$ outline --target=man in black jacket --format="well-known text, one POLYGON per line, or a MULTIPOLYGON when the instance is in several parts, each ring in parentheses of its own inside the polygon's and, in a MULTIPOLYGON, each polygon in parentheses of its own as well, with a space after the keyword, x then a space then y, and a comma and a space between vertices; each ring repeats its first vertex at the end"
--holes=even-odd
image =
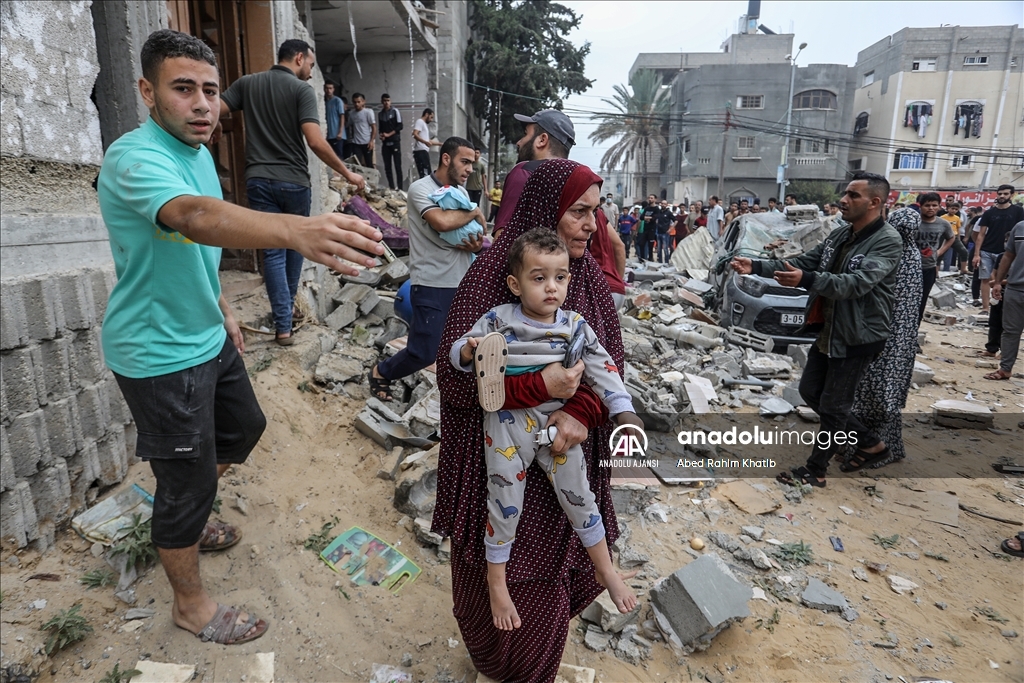
POLYGON ((881 217, 890 186, 881 175, 857 172, 849 184, 839 204, 846 224, 832 231, 823 242, 809 252, 788 261, 757 261, 737 256, 730 264, 740 274, 772 275, 782 286, 807 288, 809 295, 802 332, 818 332, 816 341, 811 347, 799 388, 802 399, 820 416, 821 428, 807 465, 779 475, 778 480, 791 484, 799 482, 823 488, 829 460, 836 448, 848 444, 857 446, 856 454, 843 471, 856 471, 889 457, 889 447, 859 422, 852 412, 856 389, 870 363, 883 350, 889 336, 897 268, 903 248, 901 235, 881 217))
POLYGON ((399 111, 391 106, 391 100, 389 95, 386 93, 381 96, 382 109, 378 114, 378 133, 382 143, 381 153, 389 188, 395 190, 397 181, 397 189, 403 189, 400 141, 400 133, 403 127, 401 116, 399 111), (394 166, 395 177, 392 176, 392 162, 394 166))

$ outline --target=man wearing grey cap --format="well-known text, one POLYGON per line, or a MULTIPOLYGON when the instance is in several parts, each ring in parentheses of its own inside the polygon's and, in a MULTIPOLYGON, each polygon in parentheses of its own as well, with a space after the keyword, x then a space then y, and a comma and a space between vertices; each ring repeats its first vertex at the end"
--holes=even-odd
POLYGON ((494 233, 496 237, 512 217, 524 186, 530 175, 543 161, 554 158, 568 159, 570 149, 575 143, 575 133, 573 123, 563 112, 553 109, 545 109, 531 116, 515 114, 515 118, 525 124, 525 133, 517 143, 519 163, 510 171, 505 180, 502 201, 494 225, 494 233))

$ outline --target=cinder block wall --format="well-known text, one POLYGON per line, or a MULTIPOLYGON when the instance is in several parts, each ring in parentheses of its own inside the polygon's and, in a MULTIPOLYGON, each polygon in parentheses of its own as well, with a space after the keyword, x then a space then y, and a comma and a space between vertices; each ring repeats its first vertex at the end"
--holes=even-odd
POLYGON ((43 551, 52 545, 55 530, 94 500, 101 489, 121 481, 133 456, 135 436, 130 414, 113 377, 104 364, 100 340, 100 325, 115 278, 112 266, 4 280, 0 308, 0 411, 0 537, 5 546, 22 548, 30 544, 43 551))
POLYGON ((130 415, 113 378, 104 365, 99 330, 114 277, 110 251, 92 183, 102 158, 99 116, 90 96, 99 68, 90 2, 82 0, 4 0, 0 6, 0 36, 4 47, 0 70, 4 125, 0 135, 0 248, 0 484, 0 541, 5 549, 31 546, 43 551, 53 543, 55 531, 95 499, 100 490, 123 479, 135 441, 130 415))

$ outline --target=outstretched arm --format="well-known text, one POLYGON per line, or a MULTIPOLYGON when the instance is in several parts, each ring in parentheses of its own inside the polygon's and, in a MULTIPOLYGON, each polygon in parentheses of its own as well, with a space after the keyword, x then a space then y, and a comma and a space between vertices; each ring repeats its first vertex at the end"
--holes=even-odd
POLYGON ((319 123, 307 121, 301 125, 302 131, 308 145, 315 155, 328 166, 340 174, 350 183, 356 186, 358 191, 362 191, 365 187, 365 181, 362 176, 353 172, 338 158, 333 149, 323 136, 319 123))

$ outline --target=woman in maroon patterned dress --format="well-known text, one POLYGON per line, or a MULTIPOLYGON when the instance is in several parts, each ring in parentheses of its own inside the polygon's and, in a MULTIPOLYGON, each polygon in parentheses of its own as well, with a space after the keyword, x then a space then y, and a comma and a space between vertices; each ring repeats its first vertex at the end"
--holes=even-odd
MULTIPOLYGON (((528 469, 525 496, 514 548, 506 568, 508 588, 523 625, 512 631, 500 631, 492 625, 483 537, 487 518, 487 494, 481 409, 473 375, 455 370, 447 360, 451 347, 489 308, 515 300, 506 284, 508 250, 515 238, 533 227, 551 227, 569 246, 571 279, 564 307, 582 313, 622 373, 624 353, 618 321, 606 279, 585 245, 596 228, 594 212, 600 200, 600 178, 585 166, 562 158, 544 162, 529 178, 509 224, 490 250, 473 264, 461 284, 450 309, 438 356, 442 436, 433 531, 452 539, 451 558, 454 614, 477 670, 500 681, 552 681, 558 671, 570 620, 605 589, 595 581, 594 567, 558 503, 548 480, 536 463, 528 469)), ((612 426, 598 396, 582 385, 561 410, 551 414, 564 441, 555 443, 553 450, 582 442, 590 484, 605 522, 609 544, 620 535, 610 495, 609 470, 598 467, 598 461, 609 457, 608 440, 612 426)), ((506 378, 506 408, 533 407, 555 397, 567 398, 573 391, 564 389, 565 370, 551 365, 545 371, 506 378)), ((635 421, 635 415, 624 412, 622 420, 635 421)))

